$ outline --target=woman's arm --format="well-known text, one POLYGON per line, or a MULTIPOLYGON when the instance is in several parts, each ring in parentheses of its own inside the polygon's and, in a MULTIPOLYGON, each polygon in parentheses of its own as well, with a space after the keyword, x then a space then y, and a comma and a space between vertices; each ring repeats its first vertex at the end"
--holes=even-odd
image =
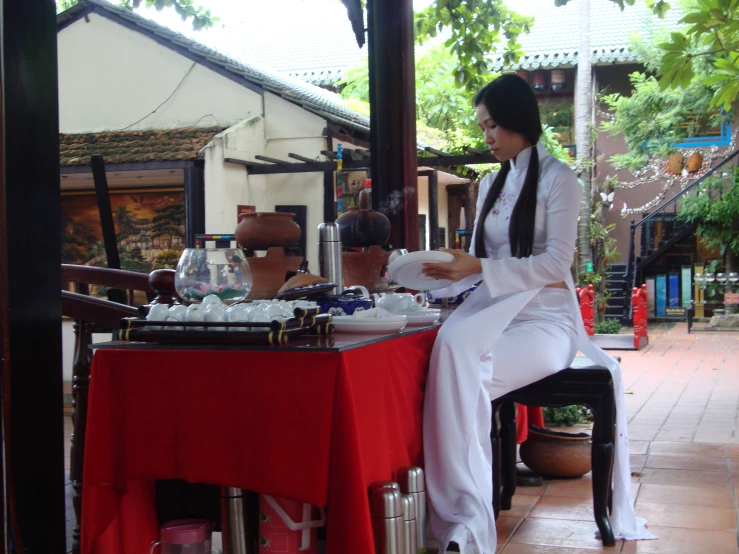
MULTIPOLYGON (((425 274, 435 278, 457 281, 454 286, 480 280, 480 272, 492 296, 524 291, 564 281, 572 264, 581 196, 581 190, 575 174, 563 166, 542 178, 551 180, 550 192, 546 207, 546 247, 543 253, 525 258, 510 258, 499 260, 487 258, 479 259, 460 250, 445 250, 454 255, 455 259, 449 263, 426 264, 425 274)), ((478 198, 478 215, 481 206, 478 198)))
MULTIPOLYGON (((566 167, 556 167, 555 171, 542 175, 542 180, 551 179, 549 198, 546 203, 546 245, 543 253, 525 258, 489 259, 481 259, 483 278, 492 296, 524 291, 564 281, 571 270, 577 233, 577 226, 582 192, 576 175, 566 167)), ((539 186, 549 184, 543 181, 539 186)))

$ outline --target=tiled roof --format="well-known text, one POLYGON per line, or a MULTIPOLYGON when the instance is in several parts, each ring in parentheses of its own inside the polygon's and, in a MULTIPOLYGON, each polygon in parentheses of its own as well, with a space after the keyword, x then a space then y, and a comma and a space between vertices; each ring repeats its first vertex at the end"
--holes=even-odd
MULTIPOLYGON (((579 36, 580 0, 571 0, 564 6, 556 6, 553 0, 531 0, 512 5, 514 10, 523 15, 534 16, 535 20, 530 33, 519 35, 519 41, 525 54, 518 63, 505 69, 533 69, 577 66, 579 36)), ((646 39, 653 36, 662 29, 675 30, 679 28, 678 21, 682 16, 676 2, 671 2, 672 7, 663 19, 659 19, 645 4, 644 0, 637 0, 633 6, 626 5, 622 12, 611 0, 591 0, 590 25, 591 47, 593 51, 592 63, 596 65, 619 63, 633 63, 638 61, 630 46, 630 37, 637 34, 646 39)), ((501 58, 495 58, 494 63, 496 70, 503 66, 501 58)))
POLYGON ((60 166, 78 166, 89 165, 91 155, 101 155, 106 163, 124 163, 166 161, 180 161, 197 159, 202 148, 208 144, 216 134, 224 130, 221 126, 208 128, 187 128, 164 130, 120 131, 83 134, 60 134, 60 166))
MULTIPOLYGON (((79 0, 79 4, 57 16, 58 27, 63 28, 91 11, 119 22, 122 22, 155 40, 162 43, 198 62, 216 67, 239 79, 273 93, 335 123, 364 132, 369 132, 369 119, 345 107, 338 95, 297 79, 228 55, 119 6, 114 5, 104 0, 79 0)), ((344 25, 351 30, 348 22, 344 25)))

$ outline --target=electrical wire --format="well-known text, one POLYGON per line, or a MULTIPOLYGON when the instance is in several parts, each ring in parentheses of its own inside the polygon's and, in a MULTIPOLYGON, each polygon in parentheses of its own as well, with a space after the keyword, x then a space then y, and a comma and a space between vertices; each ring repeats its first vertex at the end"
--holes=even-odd
POLYGON ((115 131, 124 131, 129 129, 154 114, 172 98, 180 88, 189 74, 194 69, 198 62, 193 62, 193 63, 171 94, 160 104, 151 112, 146 115, 140 119, 128 126, 115 131))

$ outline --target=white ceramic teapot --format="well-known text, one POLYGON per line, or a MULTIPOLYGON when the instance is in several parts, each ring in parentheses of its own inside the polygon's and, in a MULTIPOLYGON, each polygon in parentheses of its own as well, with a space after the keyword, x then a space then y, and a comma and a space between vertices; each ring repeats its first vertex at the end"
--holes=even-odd
POLYGON ((420 309, 425 303, 425 298, 423 293, 412 294, 408 293, 390 293, 381 295, 376 293, 372 295, 375 302, 375 306, 380 307, 394 313, 414 312, 420 309))

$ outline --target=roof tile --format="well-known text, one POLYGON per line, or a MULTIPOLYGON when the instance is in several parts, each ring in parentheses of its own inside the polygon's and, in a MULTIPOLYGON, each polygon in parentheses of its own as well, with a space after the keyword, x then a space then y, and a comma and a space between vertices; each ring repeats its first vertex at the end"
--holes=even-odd
POLYGON ((161 161, 193 160, 200 157, 200 152, 213 138, 217 134, 225 129, 221 127, 212 127, 208 128, 185 128, 166 130, 121 131, 81 134, 60 134, 60 161, 62 166, 78 166, 89 165, 91 155, 102 155, 106 163, 127 163, 161 161))

